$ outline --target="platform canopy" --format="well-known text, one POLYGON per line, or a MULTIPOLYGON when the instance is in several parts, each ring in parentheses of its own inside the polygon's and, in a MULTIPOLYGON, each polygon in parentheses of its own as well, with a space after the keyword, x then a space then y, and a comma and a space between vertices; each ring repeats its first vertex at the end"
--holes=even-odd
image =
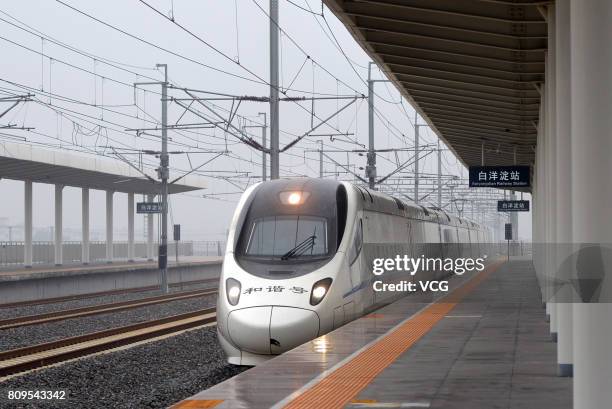
MULTIPOLYGON (((0 178, 19 180, 29 180, 33 182, 55 184, 128 193, 149 194, 160 194, 160 185, 154 172, 146 172, 154 181, 147 178, 135 168, 120 160, 85 154, 54 150, 37 146, 3 142, 0 145, 0 178)), ((177 193, 203 189, 207 186, 203 177, 194 175, 187 175, 176 183, 169 185, 169 193, 177 193)), ((170 181, 182 174, 171 172, 170 181)))
POLYGON ((483 142, 485 165, 513 165, 515 149, 517 164, 533 164, 535 157, 536 136, 540 105, 540 90, 544 79, 544 65, 547 48, 547 28, 542 1, 507 0, 323 0, 345 25, 362 47, 389 77, 430 126, 449 146, 465 165, 481 165, 483 142))

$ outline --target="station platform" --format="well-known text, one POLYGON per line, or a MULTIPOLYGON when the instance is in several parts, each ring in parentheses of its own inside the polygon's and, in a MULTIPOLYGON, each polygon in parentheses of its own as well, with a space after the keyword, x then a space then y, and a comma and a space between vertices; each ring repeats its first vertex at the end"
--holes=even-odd
MULTIPOLYGON (((27 268, 20 268, 0 271, 0 306, 10 306, 26 302, 59 299, 66 297, 99 294, 107 292, 135 289, 151 289, 158 288, 160 284, 160 271, 156 262, 144 261, 104 263, 84 265, 74 264, 59 266, 27 268)), ((222 257, 212 256, 183 256, 177 264, 174 260, 169 261, 167 279, 169 284, 178 283, 195 283, 218 278, 221 271, 222 257)))
MULTIPOLYGON (((108 263, 79 264, 73 263, 57 266, 35 266, 31 268, 19 267, 15 268, 7 267, 0 270, 0 283, 4 281, 14 281, 31 279, 36 278, 46 278, 63 276, 67 276, 75 274, 81 275, 86 274, 101 274, 120 271, 126 272, 147 269, 157 268, 157 261, 148 261, 143 259, 131 262, 123 261, 108 263)), ((178 263, 173 260, 168 260, 168 268, 171 269, 188 266, 201 266, 218 264, 222 264, 222 257, 218 256, 184 256, 180 258, 178 263)))
POLYGON ((423 295, 406 297, 342 327, 174 405, 172 409, 199 408, 408 408, 482 409, 505 408, 569 409, 572 405, 572 380, 556 376, 556 344, 551 341, 534 269, 530 258, 493 262, 483 272, 454 278, 449 282, 450 291, 432 302, 423 295))

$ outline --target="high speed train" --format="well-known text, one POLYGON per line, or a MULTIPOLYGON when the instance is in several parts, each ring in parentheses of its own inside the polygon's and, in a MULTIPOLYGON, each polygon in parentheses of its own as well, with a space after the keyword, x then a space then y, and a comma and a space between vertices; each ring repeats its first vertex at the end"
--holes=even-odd
MULTIPOLYGON (((399 272, 377 276, 372 275, 372 263, 375 258, 390 258, 406 254, 412 257, 479 257, 487 251, 481 243, 490 243, 490 231, 478 224, 345 182, 307 178, 263 182, 249 188, 240 199, 231 222, 220 282, 217 309, 217 333, 229 363, 239 365, 256 365, 343 325, 392 301, 403 294, 373 291, 373 279, 390 283, 425 277, 421 271, 411 278, 408 273, 399 272)), ((427 279, 434 277, 431 272, 427 272, 427 279)))

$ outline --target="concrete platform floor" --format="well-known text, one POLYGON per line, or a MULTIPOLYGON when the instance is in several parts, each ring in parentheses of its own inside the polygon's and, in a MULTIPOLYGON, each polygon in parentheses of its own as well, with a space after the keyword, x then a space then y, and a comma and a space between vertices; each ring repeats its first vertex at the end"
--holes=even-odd
POLYGON ((425 336, 356 396, 354 402, 390 403, 419 404, 423 407, 453 409, 520 409, 568 409, 572 407, 572 379, 557 377, 556 344, 551 340, 532 261, 512 261, 503 265, 469 294, 425 336))
MULTIPOLYGON (((371 315, 352 322, 332 332, 177 404, 176 408, 198 407, 239 408, 299 407, 304 408, 405 408, 412 407, 478 409, 506 408, 570 409, 572 405, 572 378, 561 378, 556 375, 556 344, 551 341, 533 266, 530 260, 522 259, 502 264, 451 307, 447 303, 431 328, 415 341, 407 337, 399 339, 406 344, 385 348, 385 339, 402 327, 419 327, 418 315, 404 321, 427 304, 413 296, 405 297, 371 315), (376 353, 366 366, 359 367, 355 361, 376 347, 376 353), (394 356, 388 364, 379 365, 388 355, 394 356), (369 369, 377 365, 382 369, 377 372, 369 369)), ((456 288, 469 278, 465 276, 451 281, 451 288, 456 288)))

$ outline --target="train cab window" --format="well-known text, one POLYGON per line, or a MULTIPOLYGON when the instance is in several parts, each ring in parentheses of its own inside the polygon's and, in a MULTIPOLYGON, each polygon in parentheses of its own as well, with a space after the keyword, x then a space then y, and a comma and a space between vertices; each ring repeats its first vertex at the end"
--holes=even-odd
POLYGON ((368 189, 365 189, 365 190, 368 195, 370 199, 370 202, 373 203, 374 203, 374 201, 373 197, 368 189))
POLYGON ((342 240, 344 232, 346 226, 347 212, 348 203, 346 188, 342 185, 340 185, 336 193, 336 202, 337 224, 337 246, 339 246, 342 240))
POLYGON ((363 244, 363 232, 362 221, 360 218, 356 223, 355 233, 353 242, 349 250, 349 265, 352 265, 360 254, 363 244))
POLYGON ((321 217, 299 216, 274 216, 272 217, 265 217, 254 221, 246 248, 245 255, 249 256, 270 257, 289 257, 293 258, 328 255, 327 234, 327 220, 321 217))
POLYGON ((393 197, 394 201, 395 201, 397 206, 399 210, 403 210, 405 209, 404 205, 401 200, 397 199, 398 198, 393 197))
POLYGON ((420 207, 423 209, 425 216, 429 216, 429 212, 426 207, 422 206, 420 207))

